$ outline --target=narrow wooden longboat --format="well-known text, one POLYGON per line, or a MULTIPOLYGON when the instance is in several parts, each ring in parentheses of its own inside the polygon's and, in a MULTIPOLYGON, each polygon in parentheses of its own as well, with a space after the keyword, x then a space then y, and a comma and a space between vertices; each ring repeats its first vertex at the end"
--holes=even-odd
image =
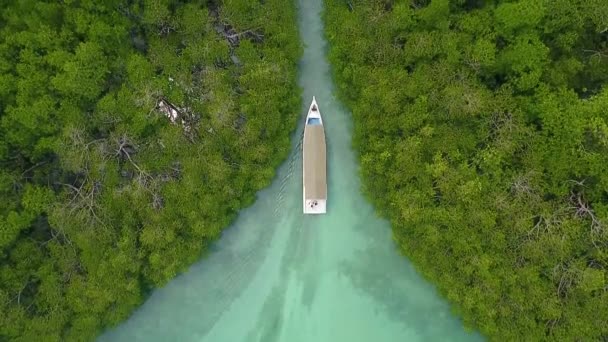
POLYGON ((326 163, 326 146, 323 122, 320 111, 314 96, 307 115, 304 130, 304 134, 302 147, 303 151, 303 210, 304 214, 322 214, 326 213, 327 190, 326 163))

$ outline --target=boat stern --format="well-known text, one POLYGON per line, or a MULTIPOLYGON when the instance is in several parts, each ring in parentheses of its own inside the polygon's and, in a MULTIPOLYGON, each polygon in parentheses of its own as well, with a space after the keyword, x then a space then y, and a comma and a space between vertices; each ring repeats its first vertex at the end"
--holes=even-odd
POLYGON ((314 199, 304 200, 304 214, 325 214, 326 212, 326 200, 324 199, 320 199, 318 200, 314 199))

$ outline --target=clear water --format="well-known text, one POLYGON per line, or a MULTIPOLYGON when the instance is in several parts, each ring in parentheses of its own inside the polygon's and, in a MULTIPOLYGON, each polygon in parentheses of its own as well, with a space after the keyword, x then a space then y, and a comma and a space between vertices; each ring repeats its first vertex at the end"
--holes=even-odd
POLYGON ((334 97, 329 67, 325 58, 326 47, 321 19, 322 0, 299 0, 299 27, 306 47, 300 66, 299 82, 303 90, 302 122, 313 95, 317 98, 326 128, 328 151, 328 214, 320 216, 302 215, 301 125, 294 136, 294 152, 280 169, 274 183, 260 193, 255 204, 241 213, 236 221, 213 246, 210 255, 176 278, 165 287, 154 292, 147 302, 124 323, 100 337, 98 341, 208 341, 212 342, 335 341, 463 341, 483 340, 478 334, 465 332, 459 320, 451 315, 447 303, 438 296, 433 286, 423 280, 406 259, 398 254, 387 222, 376 217, 372 208, 361 195, 356 162, 350 143, 352 124, 350 116, 334 97))

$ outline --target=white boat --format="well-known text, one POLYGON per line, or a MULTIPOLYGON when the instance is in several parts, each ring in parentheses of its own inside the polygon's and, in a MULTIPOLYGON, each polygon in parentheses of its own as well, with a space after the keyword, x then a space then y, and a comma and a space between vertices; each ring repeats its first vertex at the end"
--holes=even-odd
POLYGON ((326 213, 327 192, 326 161, 326 146, 323 122, 320 111, 314 95, 306 119, 302 148, 303 160, 303 210, 304 214, 322 214, 326 213))

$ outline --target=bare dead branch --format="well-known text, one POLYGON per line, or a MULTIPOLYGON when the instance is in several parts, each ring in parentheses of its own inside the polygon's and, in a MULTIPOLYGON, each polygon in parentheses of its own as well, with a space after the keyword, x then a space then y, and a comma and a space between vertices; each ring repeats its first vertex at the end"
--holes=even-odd
POLYGON ((39 167, 48 163, 48 161, 41 161, 30 167, 21 173, 21 175, 23 178, 25 174, 39 167))
POLYGON ((532 186, 530 184, 529 178, 523 175, 519 175, 513 182, 511 187, 511 191, 515 194, 522 194, 529 195, 529 196, 533 194, 532 186))
POLYGON ((230 39, 239 38, 243 36, 252 36, 256 38, 257 39, 262 40, 264 37, 264 35, 253 30, 254 29, 249 29, 244 31, 232 34, 225 34, 225 38, 230 39))
POLYGON ((585 179, 578 181, 580 180, 576 180, 571 179, 569 180, 566 181, 570 183, 574 183, 574 184, 583 188, 585 187, 585 179))
POLYGON ((21 295, 22 293, 25 289, 29 283, 30 282, 26 282, 26 283, 19 291, 17 295, 17 304, 20 305, 21 305, 20 299, 21 301, 21 295))
POLYGON ((590 56, 595 56, 600 58, 608 58, 608 54, 604 51, 597 50, 583 49, 583 52, 589 53, 592 55, 590 56))
MULTIPOLYGON (((98 206, 96 200, 96 196, 100 191, 100 182, 94 181, 89 191, 84 191, 85 182, 78 188, 70 184, 58 183, 71 189, 74 195, 68 204, 70 208, 68 215, 72 215, 75 211, 84 210, 96 221, 104 228, 107 228, 106 224, 97 216, 98 206)), ((69 241, 69 240, 66 236, 66 240, 69 241)))
POLYGON ((155 193, 153 195, 153 200, 152 205, 154 209, 159 210, 163 208, 164 206, 164 201, 162 197, 159 194, 155 193))
POLYGON ((570 288, 576 284, 580 279, 580 271, 576 268, 572 262, 563 262, 556 265, 553 270, 553 274, 554 278, 559 278, 557 290, 557 296, 567 298, 570 288))
POLYGON ((29 278, 25 283, 19 290, 15 296, 6 300, 5 305, 7 305, 14 301, 17 301, 17 305, 21 305, 21 296, 23 292, 27 287, 30 283, 29 278))
POLYGON ((549 335, 551 335, 556 325, 560 322, 561 318, 557 318, 559 319, 554 319, 547 321, 545 325, 545 329, 548 330, 549 335))
POLYGON ((591 224, 590 226, 592 235, 597 236, 602 236, 606 233, 604 223, 596 216, 594 211, 588 203, 584 199, 581 193, 577 193, 571 192, 570 202, 574 205, 570 207, 574 212, 576 217, 583 218, 587 218, 591 220, 591 224))
POLYGON ((534 227, 526 234, 530 235, 534 234, 535 235, 539 235, 540 233, 544 233, 551 232, 555 226, 556 227, 562 224, 562 220, 559 216, 558 211, 552 215, 548 217, 541 215, 538 216, 538 220, 534 227))

